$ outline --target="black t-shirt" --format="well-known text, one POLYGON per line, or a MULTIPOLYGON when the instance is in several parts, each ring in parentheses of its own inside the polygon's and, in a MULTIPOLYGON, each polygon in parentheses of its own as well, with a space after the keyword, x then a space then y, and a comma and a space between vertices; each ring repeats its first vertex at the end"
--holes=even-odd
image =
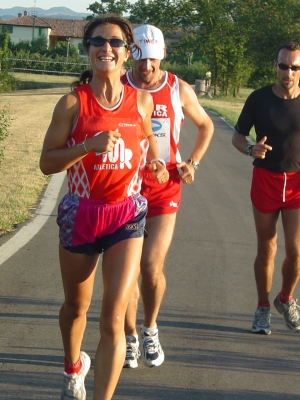
POLYGON ((254 125, 256 134, 256 141, 258 142, 265 136, 267 137, 266 144, 272 146, 272 151, 267 151, 265 159, 254 159, 253 165, 277 172, 283 172, 300 171, 300 96, 294 99, 283 99, 277 96, 273 93, 272 86, 266 86, 251 93, 245 103, 235 128, 238 133, 248 136, 251 129, 254 125))

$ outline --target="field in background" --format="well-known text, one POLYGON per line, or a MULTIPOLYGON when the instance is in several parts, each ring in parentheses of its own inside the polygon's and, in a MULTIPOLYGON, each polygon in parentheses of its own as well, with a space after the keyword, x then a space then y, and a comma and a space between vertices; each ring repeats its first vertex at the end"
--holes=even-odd
POLYGON ((200 97, 199 100, 200 103, 205 109, 210 110, 215 112, 219 115, 225 118, 228 123, 233 126, 236 124, 238 117, 246 99, 252 91, 251 89, 242 89, 239 97, 235 98, 214 98, 210 99, 205 97, 200 97))
MULTIPOLYGON (((51 118, 54 107, 59 98, 69 91, 69 86, 75 77, 65 77, 59 76, 15 73, 14 76, 19 80, 25 83, 30 90, 22 90, 15 92, 5 93, 0 96, 0 107, 9 104, 12 121, 10 129, 10 136, 4 141, 4 160, 0 167, 0 235, 12 230, 19 224, 30 218, 40 196, 49 179, 42 174, 39 168, 39 158, 44 137, 51 118), (40 88, 34 90, 31 88, 40 88)), ((199 99, 200 103, 203 107, 216 112, 227 120, 230 124, 234 125, 246 98, 250 91, 243 91, 240 99, 199 99)))
POLYGON ((10 73, 14 77, 19 81, 19 85, 21 90, 32 89, 52 88, 65 87, 70 87, 70 85, 76 78, 68 76, 47 75, 45 74, 35 74, 17 73, 10 73))
POLYGON ((56 103, 61 96, 70 90, 67 88, 58 88, 54 89, 27 90, 9 93, 0 95, 0 107, 8 103, 12 120, 10 130, 10 134, 4 142, 4 160, 0 165, 0 235, 13 229, 15 225, 23 222, 31 216, 33 210, 42 191, 49 179, 42 174, 39 168, 39 158, 44 137, 51 118, 54 107, 56 103))

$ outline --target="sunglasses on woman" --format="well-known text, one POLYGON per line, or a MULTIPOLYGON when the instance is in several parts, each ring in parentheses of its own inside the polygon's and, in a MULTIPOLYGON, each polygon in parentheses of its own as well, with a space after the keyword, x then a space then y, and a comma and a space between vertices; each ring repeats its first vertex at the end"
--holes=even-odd
POLYGON ((110 44, 111 47, 127 47, 127 43, 122 40, 117 38, 113 38, 109 39, 101 37, 102 36, 96 36, 98 37, 93 37, 88 39, 87 42, 88 44, 99 47, 103 46, 106 42, 110 44))
POLYGON ((285 71, 289 69, 291 69, 291 71, 298 71, 300 70, 300 66, 295 65, 289 66, 283 63, 277 63, 278 68, 285 71))

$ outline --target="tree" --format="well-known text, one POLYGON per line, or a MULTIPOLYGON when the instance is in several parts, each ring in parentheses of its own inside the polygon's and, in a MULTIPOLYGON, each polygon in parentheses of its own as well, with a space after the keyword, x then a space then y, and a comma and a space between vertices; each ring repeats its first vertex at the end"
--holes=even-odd
POLYGON ((235 22, 235 15, 237 2, 230 0, 182 0, 176 4, 176 20, 183 31, 183 39, 176 47, 175 51, 184 53, 191 52, 201 59, 205 59, 212 72, 212 79, 216 93, 217 88, 224 94, 237 93, 241 85, 246 83, 250 73, 250 68, 247 60, 244 56, 247 48, 246 45, 247 41, 242 30, 235 22))
POLYGON ((167 33, 175 29, 178 25, 176 19, 177 14, 175 5, 176 1, 172 0, 166 0, 162 2, 159 2, 155 0, 149 0, 147 3, 146 0, 139 0, 130 6, 129 5, 129 10, 130 14, 128 18, 132 23, 141 24, 148 23, 156 26, 159 28, 164 30, 164 33, 167 33))
MULTIPOLYGON (((7 60, 9 56, 9 49, 10 35, 6 32, 2 32, 0 36, 0 92, 6 90, 11 80, 10 76, 7 72, 7 63, 3 63, 3 60, 7 60)), ((3 106, 5 107, 0 108, 0 142, 1 144, 9 134, 9 128, 11 120, 9 116, 9 109, 8 105, 3 106)), ((2 146, 0 148, 0 164, 3 159, 4 155, 4 150, 2 146)))
POLYGON ((0 141, 1 145, 0 150, 0 165, 3 160, 4 156, 4 148, 2 144, 2 143, 5 139, 5 138, 9 136, 9 127, 11 123, 11 119, 9 116, 9 109, 8 105, 3 106, 5 107, 0 108, 0 141))
POLYGON ((131 23, 140 24, 144 24, 148 23, 150 14, 148 5, 145 0, 139 0, 134 3, 135 4, 130 5, 129 10, 130 14, 128 18, 131 22, 131 23))
POLYGON ((129 10, 130 4, 127 0, 102 0, 101 3, 97 2, 91 3, 87 9, 88 10, 90 10, 94 15, 109 14, 116 14, 121 16, 129 10))
POLYGON ((237 15, 237 23, 241 26, 245 26, 245 35, 248 37, 247 50, 245 55, 254 68, 249 83, 254 87, 269 83, 273 81, 274 77, 273 61, 277 47, 287 41, 300 41, 300 26, 299 22, 300 4, 298 0, 286 0, 283 2, 279 0, 248 0, 244 2, 240 1, 240 5, 237 15))
POLYGON ((7 67, 7 61, 6 61, 9 57, 10 51, 10 47, 11 43, 10 40, 10 36, 8 32, 6 31, 0 33, 0 72, 6 69, 7 67))
POLYGON ((45 35, 42 35, 32 40, 31 43, 30 52, 33 53, 42 53, 42 54, 47 52, 47 39, 45 35))

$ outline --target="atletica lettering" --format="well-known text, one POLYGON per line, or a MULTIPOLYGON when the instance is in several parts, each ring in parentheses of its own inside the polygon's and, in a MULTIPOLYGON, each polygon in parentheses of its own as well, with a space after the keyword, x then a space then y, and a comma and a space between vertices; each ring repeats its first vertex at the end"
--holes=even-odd
MULTIPOLYGON (((119 162, 119 169, 123 170, 126 166, 129 170, 130 169, 132 168, 131 161, 133 154, 131 149, 129 149, 125 148, 125 144, 122 138, 119 138, 118 142, 114 147, 113 151, 105 153, 101 153, 95 154, 101 157, 102 157, 102 161, 104 164, 102 165, 111 165, 105 163, 110 162, 112 165, 118 162, 119 162)), ((118 167, 107 168, 103 167, 105 168, 97 168, 97 170, 102 169, 117 169, 118 167)))
POLYGON ((153 115, 151 116, 156 117, 154 116, 159 117, 165 117, 169 116, 167 114, 167 107, 166 105, 156 104, 155 106, 155 110, 153 111, 153 115))
POLYGON ((95 164, 94 166, 94 170, 114 170, 118 169, 118 165, 116 164, 95 164))
POLYGON ((168 117, 167 113, 166 111, 158 110, 159 111, 154 110, 152 116, 153 117, 168 117))

